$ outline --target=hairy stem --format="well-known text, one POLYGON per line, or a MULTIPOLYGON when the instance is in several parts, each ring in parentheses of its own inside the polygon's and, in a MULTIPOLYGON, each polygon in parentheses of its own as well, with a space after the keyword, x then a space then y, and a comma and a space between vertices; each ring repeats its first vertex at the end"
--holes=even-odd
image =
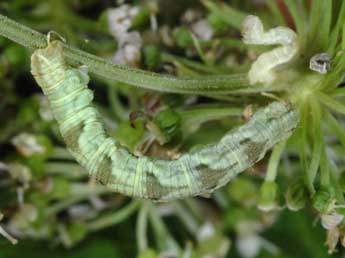
MULTIPOLYGON (((64 44, 64 54, 68 63, 72 65, 86 65, 90 71, 98 75, 111 79, 148 89, 167 92, 191 94, 222 94, 231 93, 238 90, 246 90, 252 88, 248 83, 247 74, 221 75, 214 75, 195 78, 178 78, 166 75, 158 74, 114 64, 107 60, 85 52, 64 44)), ((47 47, 47 37, 42 34, 16 22, 0 14, 0 35, 18 43, 32 50, 47 47)), ((263 89, 256 89, 260 91, 263 89)))

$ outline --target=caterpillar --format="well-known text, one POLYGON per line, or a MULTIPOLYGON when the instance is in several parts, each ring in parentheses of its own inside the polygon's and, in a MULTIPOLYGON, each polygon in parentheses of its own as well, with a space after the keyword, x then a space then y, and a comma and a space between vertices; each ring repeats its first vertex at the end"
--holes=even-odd
POLYGON ((299 118, 298 112, 289 104, 285 102, 274 102, 255 113, 249 122, 225 134, 220 141, 181 155, 177 160, 165 160, 142 156, 137 157, 106 134, 101 117, 92 103, 93 93, 88 87, 89 78, 86 72, 82 70, 68 67, 64 61, 61 41, 53 41, 48 44, 47 48, 36 50, 31 57, 31 72, 44 93, 48 97, 53 113, 68 149, 78 162, 98 181, 116 191, 129 196, 163 201, 210 193, 229 182, 235 176, 263 158, 266 152, 277 143, 289 137, 298 124, 299 118))
POLYGON ((244 44, 265 45, 281 45, 281 46, 260 55, 252 65, 248 75, 250 84, 263 83, 271 84, 276 78, 274 70, 277 66, 284 64, 292 60, 299 50, 297 34, 289 28, 285 27, 276 27, 265 32, 262 22, 257 16, 249 15, 245 19, 242 25, 242 33, 244 44))

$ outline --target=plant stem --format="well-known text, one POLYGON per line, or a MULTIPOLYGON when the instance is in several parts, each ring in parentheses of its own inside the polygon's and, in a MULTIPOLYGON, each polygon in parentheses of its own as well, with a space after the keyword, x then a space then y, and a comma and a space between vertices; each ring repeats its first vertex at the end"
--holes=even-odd
MULTIPOLYGON (((166 75, 158 74, 114 64, 109 61, 64 44, 64 54, 67 61, 70 65, 86 65, 91 72, 104 77, 148 89, 167 92, 191 94, 223 94, 230 93, 237 90, 244 90, 254 88, 248 84, 247 73, 230 75, 221 75, 205 76, 201 78, 178 78, 166 75)), ((16 22, 0 14, 0 35, 18 43, 32 50, 47 47, 47 37, 42 34, 16 22)))
POLYGON ((182 206, 180 202, 175 202, 171 205, 173 205, 176 216, 178 217, 192 235, 196 236, 198 231, 199 226, 197 222, 190 212, 186 208, 182 206))
POLYGON ((121 209, 115 212, 101 216, 96 220, 90 222, 87 226, 90 231, 95 231, 112 226, 116 224, 120 223, 125 220, 130 216, 137 210, 140 205, 140 201, 131 201, 128 205, 121 209))
POLYGON ((286 141, 280 143, 274 147, 273 151, 269 160, 268 167, 265 179, 265 181, 272 182, 274 182, 276 178, 279 164, 281 156, 286 145, 286 141))
MULTIPOLYGON (((318 172, 321 162, 323 158, 323 153, 325 150, 324 142, 321 125, 322 117, 322 111, 319 102, 314 100, 310 100, 310 106, 312 111, 311 114, 311 123, 312 129, 311 134, 313 146, 311 154, 311 158, 309 166, 306 171, 306 175, 307 185, 311 192, 311 193, 315 192, 314 186, 314 182, 318 172)), ((323 164, 324 162, 326 160, 323 160, 323 164)))
POLYGON ((84 200, 88 198, 93 195, 99 195, 111 192, 112 191, 102 186, 99 186, 91 187, 88 185, 79 183, 75 183, 71 185, 71 189, 68 198, 62 200, 50 206, 45 209, 44 214, 47 217, 54 215, 66 209, 74 204, 84 200))
POLYGON ((147 224, 148 220, 149 204, 150 206, 149 201, 143 201, 143 202, 138 215, 137 217, 136 236, 137 241, 138 251, 141 252, 145 251, 148 247, 147 234, 147 224))
POLYGON ((180 251, 180 248, 175 239, 173 239, 161 218, 157 212, 155 206, 150 203, 149 208, 149 215, 150 223, 152 226, 158 246, 161 251, 165 251, 169 250, 174 251, 180 251))

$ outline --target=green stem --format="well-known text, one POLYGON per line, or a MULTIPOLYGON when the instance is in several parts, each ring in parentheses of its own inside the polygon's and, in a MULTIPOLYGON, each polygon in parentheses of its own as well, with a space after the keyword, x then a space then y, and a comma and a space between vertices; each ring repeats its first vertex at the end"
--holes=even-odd
POLYGON ((325 117, 327 124, 333 133, 335 134, 342 145, 345 150, 345 133, 343 129, 343 127, 331 113, 332 112, 326 111, 325 113, 325 117))
POLYGON ((44 215, 48 217, 58 213, 66 209, 72 205, 88 198, 93 195, 99 195, 111 192, 112 191, 102 186, 89 187, 91 186, 84 184, 80 184, 74 183, 76 184, 72 184, 69 197, 46 208, 44 212, 44 215))
MULTIPOLYGON (((166 75, 153 73, 137 69, 130 68, 114 64, 109 61, 64 44, 64 54, 68 63, 72 65, 86 65, 90 71, 101 76, 147 89, 166 92, 193 94, 223 94, 230 93, 237 90, 244 90, 252 88, 249 84, 247 74, 221 75, 205 76, 201 78, 178 78, 166 75)), ((40 33, 18 23, 0 14, 0 35, 18 43, 32 50, 47 47, 47 40, 46 36, 40 33)))
POLYGON ((54 159, 65 160, 73 161, 74 159, 70 153, 66 148, 60 147, 55 146, 52 152, 49 156, 50 159, 54 159))
POLYGON ((265 179, 265 181, 270 182, 274 182, 276 178, 279 164, 281 156, 286 145, 286 141, 280 143, 274 147, 274 148, 271 155, 269 160, 268 167, 265 179))
POLYGON ((151 204, 150 203, 149 216, 150 222, 152 226, 155 236, 155 238, 161 251, 165 251, 169 250, 178 251, 180 250, 180 248, 176 241, 172 238, 162 219, 157 212, 156 207, 151 204))
POLYGON ((113 112, 116 117, 118 121, 120 121, 128 119, 128 113, 121 103, 120 104, 119 96, 117 88, 113 87, 109 87, 111 86, 109 83, 108 92, 109 101, 110 103, 112 112, 113 112))
POLYGON ((330 175, 331 173, 329 164, 327 156, 326 151, 325 149, 322 149, 322 153, 320 163, 320 185, 324 187, 325 189, 330 188, 330 175))
POLYGON ((170 62, 172 63, 177 62, 184 65, 193 70, 199 73, 216 74, 224 73, 228 73, 231 69, 229 67, 221 66, 206 65, 202 63, 194 61, 178 56, 167 53, 162 53, 161 58, 163 62, 170 62))
POLYGON ((143 201, 142 205, 139 212, 137 219, 136 232, 136 236, 139 254, 140 253, 144 251, 148 248, 147 233, 148 211, 149 213, 149 201, 143 201))
POLYGON ((52 175, 62 175, 70 179, 74 178, 74 179, 78 178, 82 178, 86 177, 87 173, 84 168, 83 168, 78 164, 70 162, 58 162, 48 161, 50 162, 46 162, 44 166, 44 170, 47 174, 52 175))
POLYGON ((180 202, 175 202, 171 205, 173 205, 176 216, 180 219, 188 230, 192 235, 196 236, 199 226, 197 222, 190 212, 185 207, 184 208, 180 202))
POLYGON ((311 133, 313 146, 310 164, 306 172, 307 180, 307 184, 312 194, 315 192, 314 186, 314 182, 321 163, 323 162, 323 153, 325 150, 324 142, 321 125, 322 117, 322 113, 320 105, 317 101, 311 100, 310 104, 312 112, 311 113, 312 122, 311 124, 312 128, 311 133))
POLYGON ((332 110, 339 113, 344 115, 345 113, 345 105, 337 100, 329 96, 324 93, 320 92, 317 92, 316 95, 317 98, 326 106, 332 110))
POLYGON ((87 226, 90 231, 97 231, 120 223, 125 220, 130 216, 137 210, 140 205, 141 201, 131 201, 128 205, 121 209, 113 213, 104 215, 93 221, 88 224, 87 226))

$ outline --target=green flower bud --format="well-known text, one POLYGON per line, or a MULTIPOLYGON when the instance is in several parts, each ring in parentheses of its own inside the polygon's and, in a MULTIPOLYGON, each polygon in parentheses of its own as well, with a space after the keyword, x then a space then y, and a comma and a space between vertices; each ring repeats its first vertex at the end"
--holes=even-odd
POLYGON ((140 120, 135 120, 137 121, 134 121, 133 125, 129 122, 128 121, 122 122, 114 133, 113 136, 118 140, 124 145, 131 150, 134 150, 138 144, 139 144, 143 137, 145 132, 145 125, 144 121, 140 120), (132 137, 128 137, 129 134, 132 137))
POLYGON ((242 204, 249 205, 254 205, 256 201, 258 188, 256 184, 255 184, 249 179, 243 177, 239 177, 235 179, 234 179, 231 185, 230 183, 227 189, 229 196, 234 200, 242 204))
POLYGON ((296 211, 297 211, 305 207, 307 198, 307 194, 304 187, 303 182, 299 181, 297 182, 291 183, 287 189, 285 196, 286 204, 289 210, 296 211))
POLYGON ((158 134, 160 143, 163 144, 169 142, 175 136, 179 133, 180 129, 181 119, 178 113, 173 110, 169 108, 158 113, 154 119, 153 122, 155 125, 159 130, 158 134))
POLYGON ((144 61, 145 65, 151 70, 155 69, 160 63, 161 59, 161 55, 160 50, 156 47, 152 45, 148 45, 150 46, 145 46, 143 49, 143 53, 144 61))
POLYGON ((270 211, 277 207, 278 186, 275 182, 266 181, 261 185, 258 202, 258 208, 263 211, 270 211))
POLYGON ((314 196, 312 202, 313 200, 313 207, 317 210, 322 214, 326 214, 329 212, 329 208, 334 198, 333 197, 331 193, 328 189, 321 189, 323 190, 319 190, 314 196))
POLYGON ((224 32, 229 29, 229 27, 227 23, 218 15, 214 13, 210 13, 212 14, 208 15, 207 19, 210 24, 215 30, 216 32, 220 32, 220 33, 224 32))
POLYGON ((136 15, 134 16, 132 20, 132 24, 131 28, 134 29, 139 29, 144 27, 150 23, 150 13, 151 13, 149 8, 145 6, 143 7, 141 7, 136 15))
POLYGON ((185 48, 193 45, 193 40, 190 31, 185 27, 181 27, 177 29, 176 29, 173 34, 175 40, 178 47, 185 48))

